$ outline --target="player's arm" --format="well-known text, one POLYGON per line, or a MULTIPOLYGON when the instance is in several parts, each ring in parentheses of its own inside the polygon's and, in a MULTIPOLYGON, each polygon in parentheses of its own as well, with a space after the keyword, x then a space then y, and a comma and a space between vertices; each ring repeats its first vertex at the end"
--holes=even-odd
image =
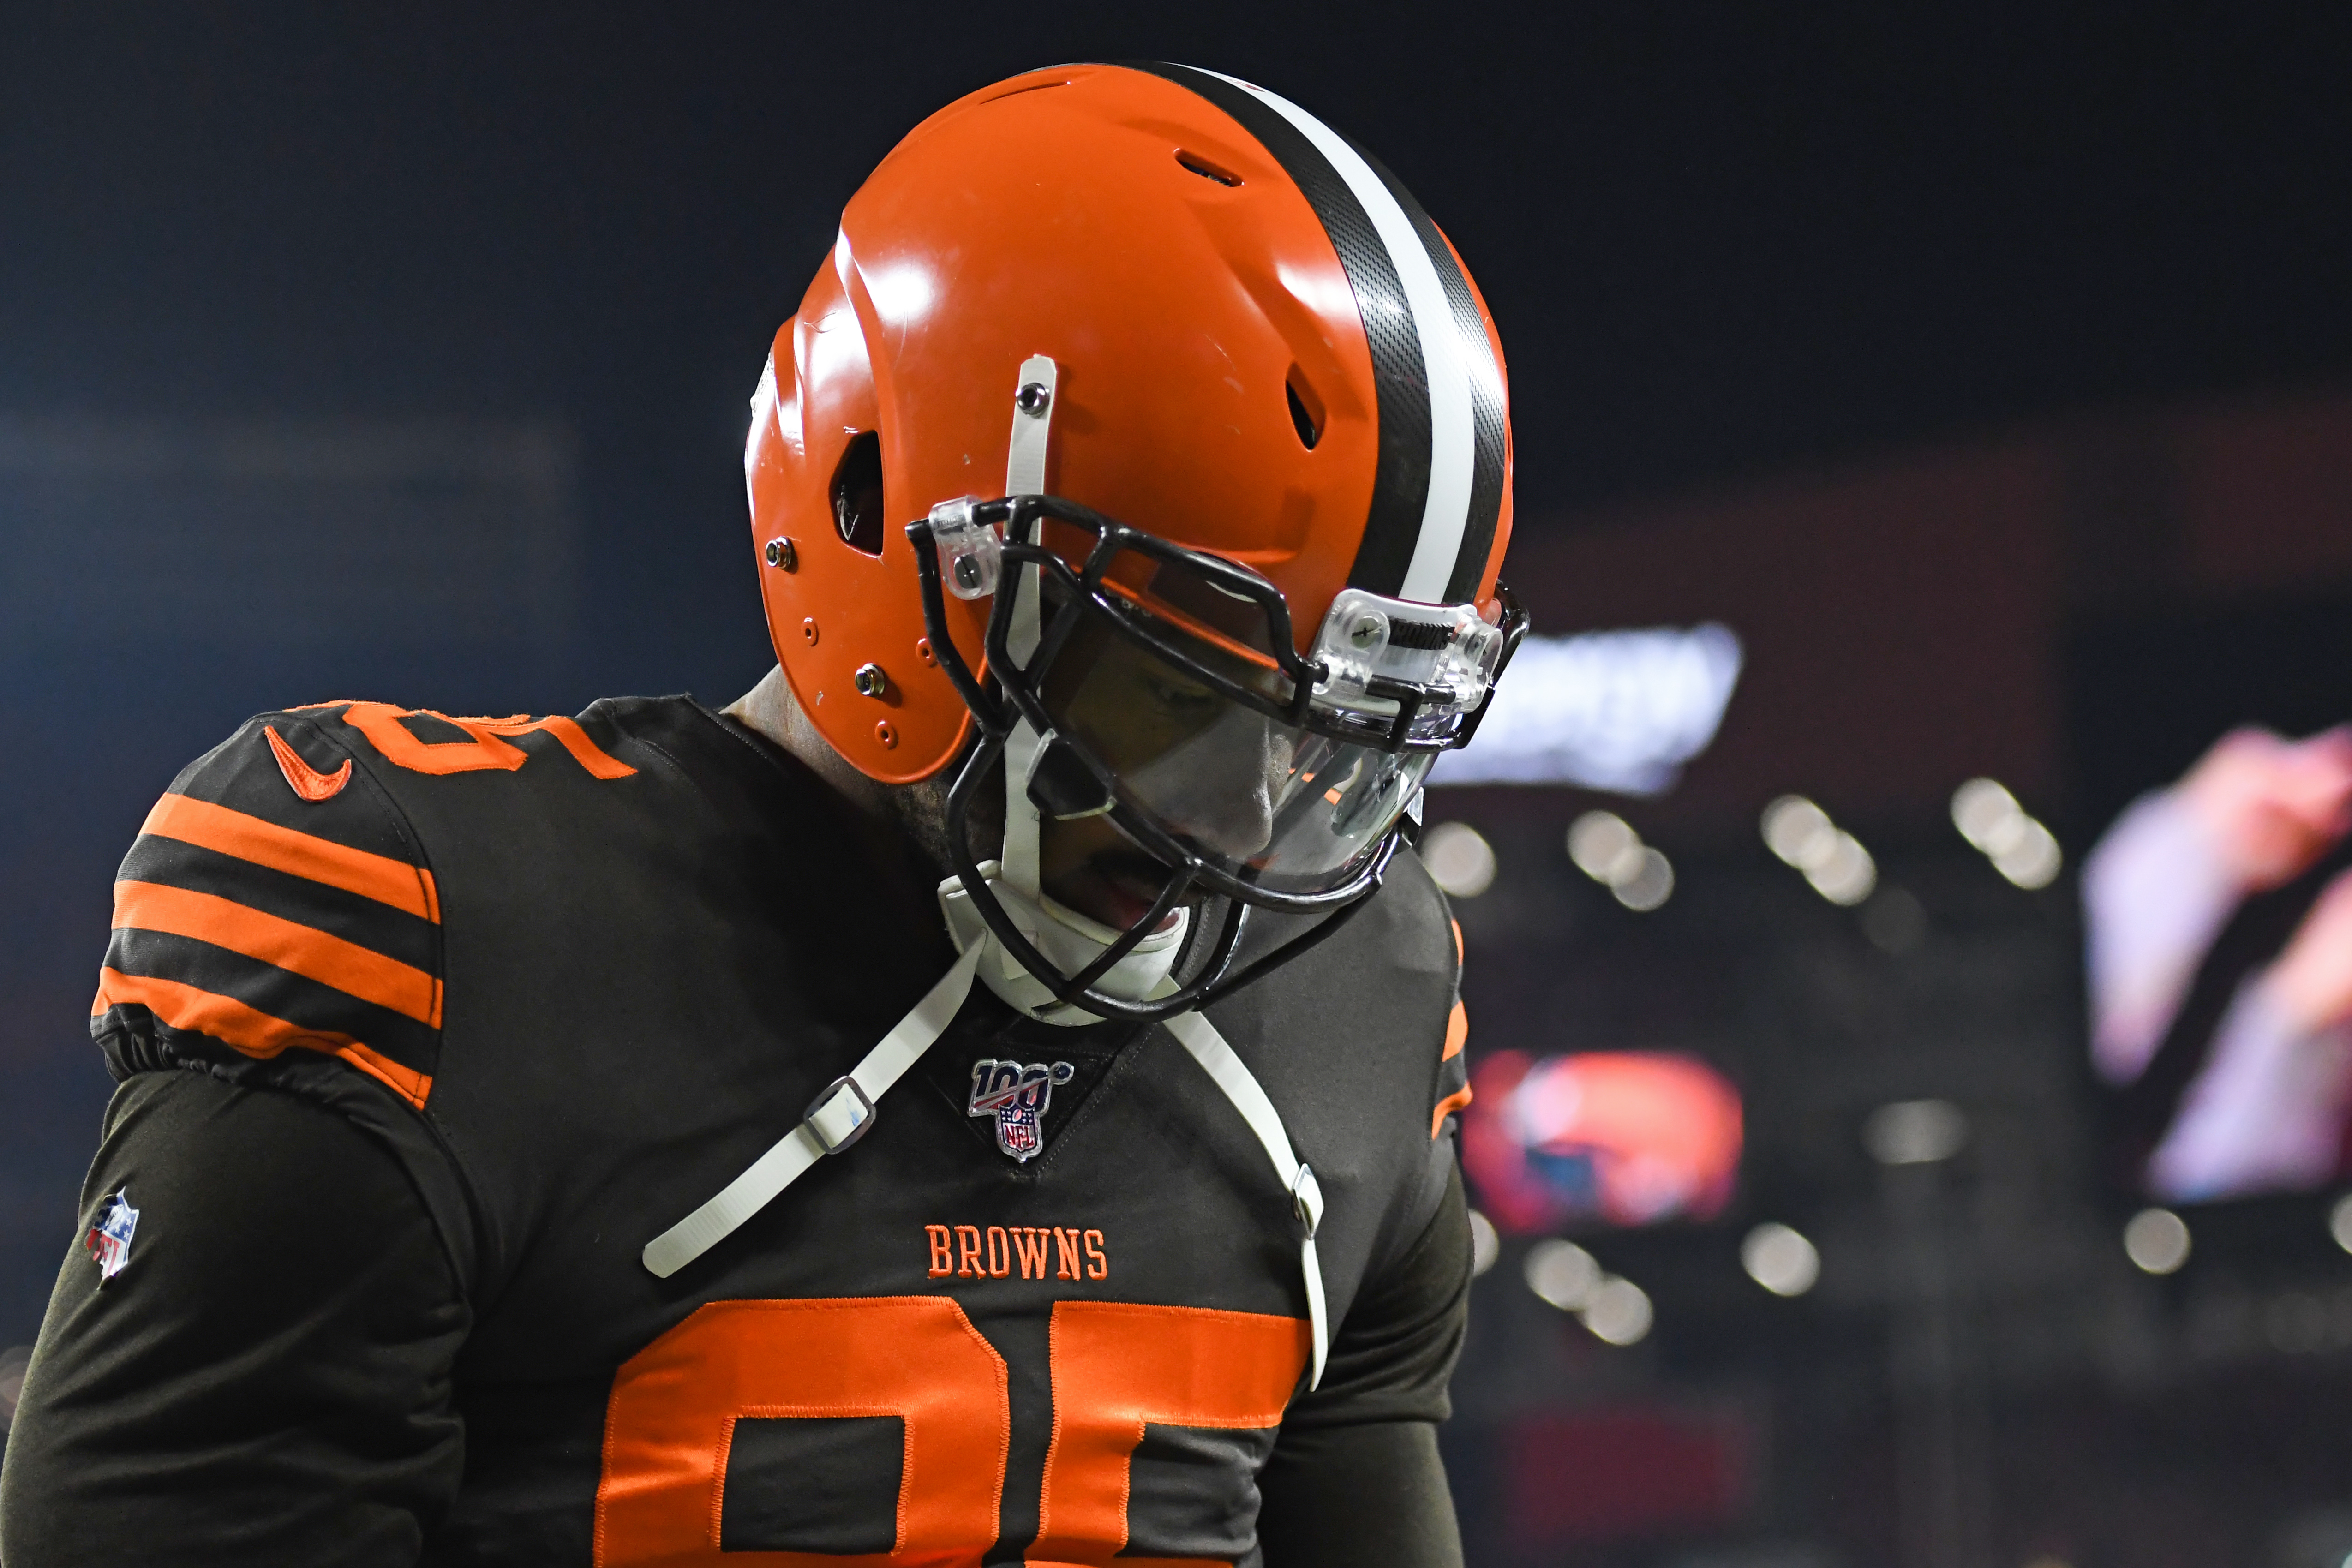
POLYGON ((1292 1405, 1260 1482, 1263 1501, 1258 1531, 1268 1568, 1333 1568, 1375 1562, 1404 1568, 1460 1568, 1462 1551, 1452 1500, 1436 1443, 1436 1426, 1451 1414, 1447 1389, 1466 1327, 1471 1252, 1467 1204, 1455 1155, 1453 1119, 1472 1100, 1465 1050, 1469 1025, 1458 992, 1463 949, 1460 928, 1452 928, 1456 999, 1449 1013, 1430 1087, 1428 1159, 1412 1213, 1427 1215, 1415 1237, 1368 1282, 1336 1336, 1320 1386, 1292 1405))
POLYGON ((458 1483, 462 1430, 450 1405, 450 1368, 470 1319, 436 1229, 413 1184, 386 1148, 336 1112, 290 1095, 184 1069, 139 1074, 119 1089, 81 1202, 85 1226, 102 1218, 119 1192, 136 1211, 119 1272, 107 1279, 96 1256, 77 1244, 60 1269, 9 1437, 0 1489, 0 1559, 13 1568, 105 1568, 110 1564, 410 1568, 458 1483))
POLYGON ((1460 1568, 1462 1552, 1453 1504, 1436 1444, 1436 1424, 1451 1413, 1446 1390, 1466 1323, 1471 1245, 1465 1194, 1450 1156, 1450 1140, 1437 1151, 1444 1165, 1444 1192, 1421 1236, 1351 1309, 1333 1344, 1322 1384, 1294 1405, 1259 1482, 1263 1500, 1258 1530, 1267 1568, 1353 1568, 1375 1562, 1388 1568, 1460 1568))
POLYGON ((122 866, 90 1031, 120 1084, 80 1206, 108 1266, 76 1246, 62 1268, 23 1391, 0 1483, 0 1558, 15 1568, 71 1563, 408 1564, 457 1486, 461 1452, 449 1371, 468 1321, 463 1268, 473 1254, 461 1183, 422 1118, 438 1058, 442 974, 438 895, 415 834, 360 760, 310 718, 286 712, 257 720, 183 773, 150 815, 122 866))

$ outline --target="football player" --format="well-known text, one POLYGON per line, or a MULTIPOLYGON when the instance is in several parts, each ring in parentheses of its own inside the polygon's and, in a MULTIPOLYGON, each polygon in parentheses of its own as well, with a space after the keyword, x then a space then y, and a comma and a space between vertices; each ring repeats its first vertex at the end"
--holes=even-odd
POLYGON ((753 546, 779 668, 723 714, 685 699, 602 700, 577 717, 466 718, 343 700, 262 714, 174 780, 123 862, 91 1028, 119 1081, 7 1448, 0 1547, 10 1568, 64 1564, 698 1564, 1454 1563, 1460 1549, 1434 1437, 1463 1326, 1471 1248, 1450 1120, 1465 1100, 1457 933, 1406 841, 1429 763, 1468 737, 1524 622, 1496 584, 1511 520, 1504 362, 1484 304, 1450 243, 1393 177, 1345 138, 1276 94, 1208 71, 1150 64, 1056 67, 977 91, 919 125, 865 184, 757 387, 746 458, 753 546))

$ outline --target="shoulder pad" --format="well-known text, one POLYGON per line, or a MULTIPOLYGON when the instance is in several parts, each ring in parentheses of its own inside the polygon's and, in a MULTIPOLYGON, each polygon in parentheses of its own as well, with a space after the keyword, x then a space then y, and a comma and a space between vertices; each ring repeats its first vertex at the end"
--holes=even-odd
POLYGON ((270 1059, 294 1047, 332 1054, 422 1109, 430 1092, 439 1047, 443 997, 441 921, 436 885, 422 847, 394 804, 331 728, 300 712, 260 716, 183 773, 147 816, 115 882, 111 935, 92 1013, 92 1034, 122 1072, 142 1041, 194 1036, 252 1058, 270 1059))

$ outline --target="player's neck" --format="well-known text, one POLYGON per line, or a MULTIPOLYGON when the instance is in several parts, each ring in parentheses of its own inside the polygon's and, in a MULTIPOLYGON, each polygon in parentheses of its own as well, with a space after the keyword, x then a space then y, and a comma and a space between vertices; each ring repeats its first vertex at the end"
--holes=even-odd
POLYGON ((752 689, 722 710, 793 755, 856 807, 871 816, 887 819, 894 816, 888 786, 865 775, 830 746, 807 718, 779 668, 772 668, 752 689))

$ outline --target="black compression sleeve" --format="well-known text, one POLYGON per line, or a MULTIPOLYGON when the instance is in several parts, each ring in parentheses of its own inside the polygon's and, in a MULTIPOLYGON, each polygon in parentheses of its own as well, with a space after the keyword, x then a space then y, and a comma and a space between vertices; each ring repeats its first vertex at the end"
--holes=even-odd
POLYGON ((437 1234, 408 1178, 384 1148, 331 1112, 294 1098, 184 1070, 139 1074, 119 1090, 82 1198, 86 1227, 120 1191, 139 1212, 125 1268, 101 1285, 98 1264, 77 1244, 62 1266, 28 1373, 0 1479, 0 1559, 11 1568, 104 1568, 115 1564, 410 1568, 459 1481, 463 1440, 450 1401, 450 1367, 470 1321, 437 1234))
POLYGON ((1286 1431, 1259 1479, 1263 1500, 1257 1532, 1266 1568, 1461 1568, 1463 1555, 1456 1521, 1433 1423, 1391 1421, 1292 1434, 1286 1431))
POLYGON ((1466 1322, 1471 1245, 1466 1204, 1458 1172, 1449 1170, 1444 1194, 1422 1237, 1350 1311, 1335 1340, 1321 1385, 1293 1405, 1259 1482, 1262 1499, 1258 1530, 1266 1568, 1459 1568, 1462 1559, 1457 1525, 1435 1438, 1435 1425, 1449 1413, 1446 1390, 1466 1322))

